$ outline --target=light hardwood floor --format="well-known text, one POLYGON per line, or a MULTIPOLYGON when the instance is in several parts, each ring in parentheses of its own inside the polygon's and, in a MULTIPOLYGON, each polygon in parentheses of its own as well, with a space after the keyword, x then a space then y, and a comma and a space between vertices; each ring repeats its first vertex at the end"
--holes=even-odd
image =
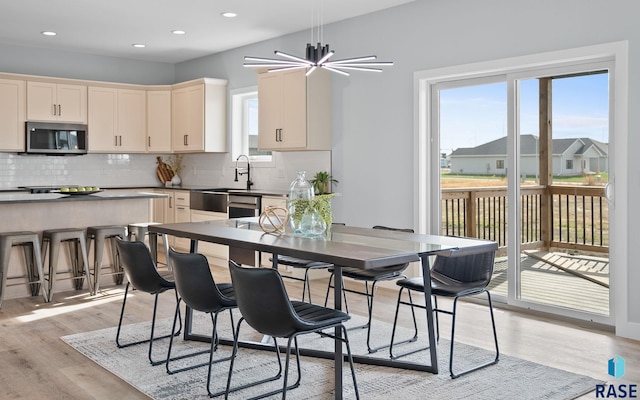
MULTIPOLYGON (((40 297, 34 297, 4 300, 0 313, 0 399, 143 399, 147 397, 71 348, 58 338, 65 335, 94 330, 117 325, 125 286, 107 286, 96 296, 90 297, 85 291, 57 293, 54 302, 44 305, 40 297)), ((625 377, 620 382, 640 384, 640 342, 616 337, 612 332, 582 323, 570 322, 503 309, 496 309, 496 319, 501 353, 609 381, 607 373, 607 360, 617 354, 625 358, 627 365, 625 377)), ((485 305, 471 303, 460 304, 457 332, 459 341, 478 346, 491 348, 490 338, 480 331, 488 319, 485 305)), ((128 302, 126 324, 150 319, 154 296, 137 292, 128 302)), ((395 309, 396 290, 380 288, 376 295, 375 314, 380 320, 392 320, 395 309)), ((172 316, 174 301, 171 295, 161 295, 159 318, 172 316)), ((364 298, 351 296, 349 302, 351 312, 365 315, 366 305, 364 298)), ((317 280, 312 283, 315 302, 324 297, 326 282, 317 280)), ((301 286, 287 279, 291 297, 300 298, 301 286)), ((218 282, 228 281, 228 271, 214 267, 214 275, 218 282)), ((448 317, 442 317, 443 336, 448 337, 448 317)), ((409 325, 408 313, 405 309, 403 324, 409 325)), ((582 398, 595 398, 593 393, 582 398)))

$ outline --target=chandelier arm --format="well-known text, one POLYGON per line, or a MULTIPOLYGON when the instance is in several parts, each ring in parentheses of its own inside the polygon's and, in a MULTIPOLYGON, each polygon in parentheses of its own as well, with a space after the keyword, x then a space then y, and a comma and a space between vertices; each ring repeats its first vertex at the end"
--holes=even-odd
POLYGON ((297 65, 293 66, 286 66, 274 68, 271 68, 267 71, 270 72, 275 72, 280 71, 293 70, 307 68, 310 66, 308 65, 297 65))
POLYGON ((335 52, 333 51, 329 51, 327 54, 318 61, 317 61, 316 65, 319 65, 324 63, 328 61, 331 56, 335 54, 335 52))
POLYGON ((329 68, 335 68, 347 70, 365 71, 376 72, 382 72, 383 70, 379 68, 358 67, 345 66, 339 65, 341 66, 329 66, 329 68))
POLYGON ((369 63, 365 62, 361 63, 346 63, 336 64, 332 62, 327 62, 326 65, 337 67, 341 67, 340 68, 348 66, 355 67, 374 67, 389 66, 393 66, 393 62, 387 62, 369 63))
POLYGON ((242 65, 245 67, 253 68, 257 68, 268 67, 268 68, 275 67, 308 67, 308 65, 307 64, 297 63, 272 63, 274 64, 266 63, 246 63, 242 65))
POLYGON ((276 50, 275 54, 280 56, 294 60, 301 63, 304 63, 310 66, 313 66, 314 64, 312 61, 308 60, 295 56, 283 52, 277 51, 276 50))
POLYGON ((313 66, 306 72, 305 76, 308 76, 312 74, 312 73, 319 67, 313 66))
POLYGON ((374 55, 373 56, 355 57, 354 58, 335 60, 331 62, 339 64, 347 62, 354 62, 367 61, 374 60, 378 57, 374 55))
POLYGON ((321 66, 321 67, 330 71, 335 72, 342 75, 348 76, 350 75, 348 72, 339 70, 339 69, 331 67, 324 65, 321 66))
MULTIPOLYGON (((244 57, 245 61, 249 61, 266 62, 272 63, 289 64, 294 63, 294 61, 277 59, 272 58, 252 57, 244 57)), ((296 61, 296 63, 300 63, 302 62, 296 61)))

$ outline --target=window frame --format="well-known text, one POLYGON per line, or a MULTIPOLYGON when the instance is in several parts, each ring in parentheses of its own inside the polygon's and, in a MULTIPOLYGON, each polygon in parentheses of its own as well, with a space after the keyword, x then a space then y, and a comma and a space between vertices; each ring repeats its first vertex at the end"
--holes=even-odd
MULTIPOLYGON (((230 130, 231 136, 231 158, 233 162, 242 154, 249 155, 249 142, 247 132, 248 120, 248 100, 258 98, 258 90, 256 85, 250 87, 235 89, 230 91, 230 116, 231 126, 230 130)), ((273 154, 268 155, 257 155, 249 156, 252 166, 259 167, 266 167, 275 165, 273 154)))

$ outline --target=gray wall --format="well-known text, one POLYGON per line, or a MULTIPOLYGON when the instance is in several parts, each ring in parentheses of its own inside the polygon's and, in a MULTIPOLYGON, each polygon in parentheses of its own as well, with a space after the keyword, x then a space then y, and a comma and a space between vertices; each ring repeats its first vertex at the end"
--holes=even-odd
MULTIPOLYGON (((333 133, 332 172, 341 183, 336 189, 343 194, 334 200, 336 220, 363 226, 382 224, 397 226, 414 226, 413 204, 414 182, 413 138, 414 132, 413 73, 418 71, 625 40, 629 40, 629 110, 640 110, 640 75, 636 73, 640 64, 640 27, 637 23, 637 0, 538 0, 534 1, 494 0, 418 0, 412 3, 327 26, 324 30, 324 42, 330 44, 339 58, 376 54, 383 60, 393 60, 396 65, 380 74, 354 72, 351 77, 333 76, 333 133)), ((0 45, 0 71, 149 84, 178 82, 205 76, 228 79, 230 89, 256 85, 255 72, 241 67, 244 55, 271 56, 276 49, 302 55, 308 39, 308 31, 294 34, 172 66, 164 64, 49 52, 45 50, 23 49, 0 45)), ((628 156, 628 182, 617 181, 616 185, 628 185, 628 203, 640 197, 640 158, 628 156)), ((640 135, 635 134, 640 128, 640 114, 632 111, 629 116, 628 150, 640 148, 640 135)), ((629 321, 640 324, 640 291, 629 289, 629 321)), ((629 288, 640 287, 640 268, 628 265, 629 288)), ((640 226, 640 208, 631 208, 628 215, 629 227, 640 226)), ((628 260, 635 259, 628 248, 628 260)))
POLYGON ((12 46, 0 43, 0 72, 47 76, 63 78, 91 80, 135 84, 170 84, 175 83, 175 64, 151 62, 93 55, 54 51, 42 48, 22 47, 12 46))
MULTIPOLYGON (((334 200, 336 219, 351 224, 366 226, 377 224, 397 226, 414 226, 413 203, 414 184, 413 157, 414 123, 413 73, 418 71, 625 40, 629 40, 629 110, 640 109, 640 75, 636 73, 640 60, 640 27, 637 23, 637 5, 635 0, 548 0, 526 1, 500 0, 456 0, 450 1, 418 0, 409 4, 326 26, 324 30, 324 42, 330 44, 338 58, 376 54, 383 60, 393 60, 396 65, 380 74, 354 72, 351 77, 333 76, 333 139, 332 165, 333 175, 341 182, 337 189, 343 195, 334 200)), ((232 89, 256 84, 255 76, 241 67, 243 55, 271 56, 276 49, 302 55, 309 32, 295 34, 176 65, 176 80, 192 79, 204 74, 228 79, 232 89)), ((640 158, 629 157, 628 182, 616 181, 617 185, 628 185, 629 204, 640 196, 640 158)), ((640 304, 640 292, 629 290, 629 322, 640 323, 640 308, 631 306, 640 304)), ((629 287, 640 286, 640 269, 628 266, 629 287)), ((628 215, 629 227, 640 225, 640 208, 631 208, 628 215)), ((640 127, 639 113, 631 112, 629 116, 629 132, 637 132, 640 127)), ((640 135, 629 133, 628 149, 640 148, 640 135)), ((626 249, 629 260, 636 259, 626 249)))

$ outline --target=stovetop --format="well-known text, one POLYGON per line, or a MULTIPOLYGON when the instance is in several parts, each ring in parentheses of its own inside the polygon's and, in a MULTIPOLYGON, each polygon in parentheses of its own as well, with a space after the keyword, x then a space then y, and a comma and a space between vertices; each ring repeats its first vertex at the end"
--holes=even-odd
POLYGON ((32 193, 49 193, 54 190, 60 190, 60 186, 23 186, 25 187, 20 187, 18 188, 26 190, 32 193))

